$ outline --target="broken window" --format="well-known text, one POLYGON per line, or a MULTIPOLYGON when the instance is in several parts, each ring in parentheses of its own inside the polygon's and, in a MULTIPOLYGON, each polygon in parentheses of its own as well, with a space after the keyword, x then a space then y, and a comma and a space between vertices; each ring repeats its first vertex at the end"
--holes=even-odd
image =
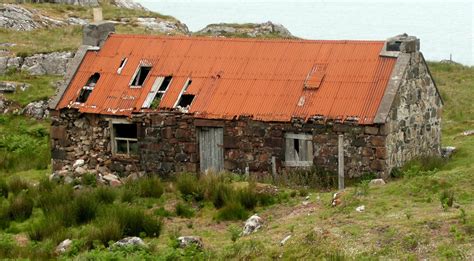
POLYGON ((131 83, 130 82, 130 86, 137 87, 141 87, 144 83, 152 67, 150 66, 140 66, 136 73, 135 74, 131 83))
POLYGON ((117 74, 121 74, 122 71, 127 61, 127 58, 123 58, 121 61, 121 62, 118 69, 117 70, 117 74))
POLYGON ((85 103, 90 95, 92 91, 95 87, 100 77, 100 75, 99 73, 95 73, 89 78, 85 86, 83 86, 80 92, 78 98, 77 96, 76 102, 81 103, 85 103))
POLYGON ((312 166, 313 164, 313 148, 312 135, 308 134, 304 134, 286 133, 285 136, 285 166, 299 167, 312 166))
POLYGON ((142 108, 150 108, 154 109, 158 108, 162 98, 171 84, 172 80, 172 76, 168 76, 164 77, 162 76, 156 78, 149 93, 148 94, 142 106, 142 108))
POLYGON ((188 89, 192 82, 192 81, 189 77, 188 79, 184 85, 178 98, 174 106, 175 108, 177 107, 186 108, 191 105, 192 102, 195 96, 195 95, 186 93, 188 89))
POLYGON ((131 156, 132 155, 138 155, 138 145, 137 132, 137 128, 136 124, 113 123, 113 143, 114 141, 113 152, 114 154, 131 156))

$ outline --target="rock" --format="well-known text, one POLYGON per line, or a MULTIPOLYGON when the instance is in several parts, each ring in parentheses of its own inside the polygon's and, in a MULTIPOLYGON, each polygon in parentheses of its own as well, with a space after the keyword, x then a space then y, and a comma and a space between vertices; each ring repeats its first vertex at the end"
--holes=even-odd
POLYGON ((134 2, 136 1, 130 0, 113 0, 113 4, 118 7, 129 9, 143 10, 147 10, 141 4, 134 2))
POLYGON ((474 130, 467 130, 463 132, 462 133, 461 135, 465 136, 469 136, 474 135, 474 130))
POLYGON ((363 205, 359 206, 355 209, 357 212, 364 212, 365 210, 365 206, 363 205))
POLYGON ((122 185, 122 183, 118 177, 112 174, 108 174, 103 176, 103 179, 109 183, 109 185, 113 186, 114 187, 122 185))
POLYGON ((69 176, 65 176, 64 179, 64 183, 67 184, 71 184, 75 181, 74 180, 73 178, 69 176))
POLYGON ((369 182, 369 186, 381 186, 386 184, 384 180, 382 179, 373 179, 369 182))
POLYGON ((18 5, 8 4, 0 5, 0 28, 18 31, 29 31, 41 28, 61 26, 66 24, 65 22, 48 17, 43 15, 35 10, 29 10, 23 7, 18 5))
POLYGON ((441 150, 441 156, 444 158, 450 158, 456 151, 457 150, 456 147, 450 146, 446 146, 448 147, 442 147, 441 150))
POLYGON ((66 20, 66 22, 70 25, 84 25, 88 23, 86 20, 80 18, 72 17, 68 17, 66 20))
POLYGON ((282 241, 281 239, 280 246, 282 246, 290 239, 292 235, 290 235, 286 236, 282 241))
POLYGON ((126 237, 114 243, 113 246, 117 247, 134 246, 145 247, 146 245, 143 240, 139 237, 126 237))
POLYGON ((273 23, 269 20, 268 22, 259 24, 228 24, 224 23, 207 25, 206 27, 197 32, 197 34, 205 35, 218 36, 225 36, 244 35, 250 37, 256 37, 275 36, 283 38, 296 38, 282 25, 273 23))
POLYGON ((255 214, 246 220, 242 234, 244 236, 248 235, 256 231, 262 226, 263 222, 262 218, 260 217, 256 214, 255 214))
POLYGON ((66 71, 67 64, 73 59, 74 55, 72 52, 52 52, 54 53, 42 54, 36 54, 32 56, 24 58, 23 64, 21 65, 21 69, 27 71, 33 75, 42 75, 46 74, 51 75, 64 75, 66 71))
POLYGON ((31 102, 22 110, 22 114, 28 116, 38 119, 44 119, 48 117, 49 115, 48 105, 48 101, 39 101, 35 102, 31 102))
POLYGON ((56 172, 52 173, 49 177, 49 180, 55 182, 59 182, 61 178, 61 176, 56 172))
POLYGON ((307 206, 310 202, 307 200, 303 201, 302 204, 303 206, 307 206))
POLYGON ((81 185, 76 185, 72 188, 75 190, 80 190, 84 187, 81 185))
POLYGON ((72 244, 72 240, 68 239, 67 239, 63 241, 56 247, 55 252, 57 254, 62 254, 66 252, 71 248, 72 244))
POLYGON ((182 23, 179 21, 167 20, 159 18, 142 18, 140 17, 136 19, 136 23, 140 26, 144 27, 150 30, 169 34, 172 33, 176 33, 189 34, 189 30, 186 25, 182 23))
POLYGON ((87 171, 87 170, 82 167, 77 167, 76 169, 75 167, 75 171, 74 169, 75 173, 77 173, 79 175, 83 175, 88 172, 87 171))
POLYGON ((75 168, 84 166, 85 162, 83 159, 79 159, 75 161, 73 165, 74 170, 75 168))
POLYGON ((22 91, 24 91, 28 89, 28 88, 32 86, 30 84, 14 82, 9 82, 4 81, 0 82, 0 94, 1 92, 6 93, 11 93, 16 92, 17 89, 19 89, 22 91))
POLYGON ((202 249, 203 247, 203 243, 201 237, 195 236, 180 236, 182 237, 178 237, 179 245, 180 248, 185 248, 189 246, 194 245, 199 249, 202 249))

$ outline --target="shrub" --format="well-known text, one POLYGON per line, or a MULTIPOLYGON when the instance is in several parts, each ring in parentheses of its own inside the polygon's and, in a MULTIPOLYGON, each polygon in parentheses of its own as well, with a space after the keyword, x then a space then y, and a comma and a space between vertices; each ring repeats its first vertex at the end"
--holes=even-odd
POLYGON ((445 210, 453 206, 454 200, 454 192, 449 190, 443 190, 440 195, 440 199, 441 205, 445 210))
POLYGON ((41 192, 45 192, 49 193, 50 192, 55 188, 56 184, 49 180, 49 178, 42 178, 39 183, 38 187, 38 191, 41 192))
POLYGON ((187 173, 181 173, 181 174, 177 176, 176 185, 177 188, 185 199, 193 198, 197 200, 202 200, 203 196, 204 197, 202 192, 201 185, 198 181, 197 177, 195 174, 187 173))
POLYGON ((34 204, 33 200, 30 196, 25 193, 20 193, 20 194, 10 200, 10 204, 8 212, 11 219, 15 220, 19 220, 21 221, 26 219, 30 217, 33 211, 34 204))
POLYGON ((50 211, 59 206, 66 204, 70 204, 73 200, 74 189, 68 185, 58 185, 53 188, 50 192, 40 193, 39 197, 37 201, 37 206, 41 208, 46 212, 50 211))
POLYGON ((114 206, 106 212, 104 217, 106 220, 111 219, 116 219, 116 221, 120 226, 123 232, 123 236, 140 236, 141 233, 145 233, 147 236, 154 237, 158 237, 160 234, 162 226, 162 221, 159 219, 147 214, 142 210, 137 208, 125 208, 118 206, 114 206))
POLYGON ((238 202, 237 202, 232 201, 227 203, 224 207, 219 210, 217 214, 217 219, 220 220, 245 220, 249 215, 246 209, 238 202))
POLYGON ((0 236, 0 258, 6 258, 4 259, 14 258, 15 256, 14 250, 16 249, 16 245, 15 241, 11 235, 2 233, 0 236))
POLYGON ((0 179, 0 197, 8 198, 6 197, 8 197, 8 189, 9 191, 8 185, 4 179, 0 179))
POLYGON ((117 196, 117 192, 113 188, 106 186, 102 186, 93 190, 96 198, 98 202, 106 204, 110 204, 114 202, 114 201, 117 196))
POLYGON ((46 239, 51 238, 57 243, 64 239, 65 239, 65 235, 66 231, 61 223, 63 222, 55 218, 48 217, 34 223, 28 228, 27 233, 30 239, 36 241, 42 241, 46 239))
POLYGON ((231 237, 232 242, 234 242, 238 240, 241 235, 241 229, 238 227, 234 225, 232 225, 227 228, 229 229, 227 229, 231 237))
POLYGON ((15 177, 12 178, 8 184, 9 190, 10 191, 16 194, 24 190, 27 190, 29 187, 29 185, 27 181, 15 176, 15 177))
POLYGON ((218 209, 222 208, 226 203, 226 202, 234 200, 235 195, 234 191, 230 186, 230 185, 223 183, 219 183, 213 191, 209 191, 210 196, 212 200, 214 206, 218 209))
POLYGON ((72 204, 72 212, 74 215, 76 224, 81 224, 86 223, 95 218, 97 213, 98 205, 98 201, 94 194, 93 194, 88 191, 83 191, 76 196, 72 204))
POLYGON ((120 240, 123 236, 123 229, 119 223, 116 219, 102 219, 98 221, 96 225, 91 228, 88 232, 87 240, 87 244, 92 247, 92 243, 96 240, 107 246, 108 246, 109 241, 115 241, 120 240))
POLYGON ((188 205, 180 202, 175 206, 176 215, 181 217, 190 218, 194 216, 194 213, 193 209, 188 205))
POLYGON ((156 209, 154 212, 155 215, 163 217, 171 217, 173 214, 165 209, 164 207, 159 207, 161 208, 156 209))
POLYGON ((156 198, 160 198, 164 191, 163 185, 158 177, 145 177, 147 178, 142 178, 136 181, 136 182, 138 186, 138 194, 142 197, 156 198))
POLYGON ((87 173, 82 176, 82 184, 87 186, 96 187, 97 183, 96 176, 95 174, 87 173))
POLYGON ((124 187, 121 194, 121 202, 123 202, 132 203, 136 195, 134 191, 133 191, 129 188, 128 187, 124 187))
POLYGON ((249 185, 248 187, 239 190, 238 193, 238 197, 240 202, 246 209, 251 210, 252 210, 257 206, 259 199, 253 187, 249 185))

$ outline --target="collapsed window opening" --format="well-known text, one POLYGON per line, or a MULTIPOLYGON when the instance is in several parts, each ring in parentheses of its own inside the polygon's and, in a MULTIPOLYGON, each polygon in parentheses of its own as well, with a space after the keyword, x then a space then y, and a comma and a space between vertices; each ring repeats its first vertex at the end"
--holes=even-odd
POLYGON ((145 81, 152 67, 150 66, 140 66, 140 67, 136 73, 130 85, 133 86, 137 87, 141 87, 145 81))
POLYGON ((85 86, 83 86, 80 92, 78 98, 77 96, 76 102, 81 103, 85 103, 95 87, 100 77, 100 74, 98 73, 94 73, 88 80, 85 86))
POLYGON ((184 108, 191 105, 193 100, 195 96, 196 95, 188 94, 183 94, 180 99, 177 106, 184 108))
POLYGON ((313 147, 312 136, 308 134, 304 134, 286 133, 285 136, 286 145, 285 148, 285 166, 298 167, 313 166, 313 147))
POLYGON ((114 144, 113 149, 113 154, 125 155, 129 156, 134 155, 138 155, 138 145, 137 132, 137 128, 136 124, 113 123, 113 140, 114 144))
POLYGON ((127 61, 127 58, 123 58, 121 61, 121 62, 118 69, 117 70, 117 74, 121 74, 122 71, 127 61))

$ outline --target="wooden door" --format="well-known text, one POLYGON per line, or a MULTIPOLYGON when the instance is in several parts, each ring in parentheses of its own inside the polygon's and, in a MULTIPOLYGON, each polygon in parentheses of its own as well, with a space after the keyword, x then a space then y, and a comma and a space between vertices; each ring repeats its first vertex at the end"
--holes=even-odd
POLYGON ((223 139, 223 128, 219 127, 202 127, 198 129, 199 144, 200 162, 200 168, 201 172, 214 171, 218 172, 223 170, 224 162, 223 139))

